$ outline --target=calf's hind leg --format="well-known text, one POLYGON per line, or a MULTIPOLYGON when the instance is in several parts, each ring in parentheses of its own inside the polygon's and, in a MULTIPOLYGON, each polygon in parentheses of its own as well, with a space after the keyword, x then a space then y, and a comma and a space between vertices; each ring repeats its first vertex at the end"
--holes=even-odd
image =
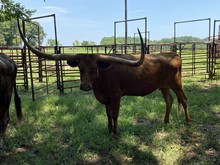
MULTIPOLYGON (((177 97, 178 101, 178 109, 180 112, 180 103, 181 103, 184 109, 185 114, 186 122, 190 122, 191 121, 188 109, 187 100, 187 99, 182 89, 182 86, 180 85, 176 85, 176 87, 172 89, 175 93, 177 97)), ((179 82, 178 84, 180 84, 179 82)))
POLYGON ((166 104, 166 111, 164 119, 164 123, 169 123, 169 116, 173 101, 172 95, 170 93, 170 89, 168 88, 162 88, 160 89, 165 100, 166 104))
POLYGON ((185 114, 186 122, 190 122, 191 121, 188 109, 187 100, 187 99, 182 90, 177 90, 179 91, 175 91, 176 94, 179 102, 181 103, 184 109, 185 114))

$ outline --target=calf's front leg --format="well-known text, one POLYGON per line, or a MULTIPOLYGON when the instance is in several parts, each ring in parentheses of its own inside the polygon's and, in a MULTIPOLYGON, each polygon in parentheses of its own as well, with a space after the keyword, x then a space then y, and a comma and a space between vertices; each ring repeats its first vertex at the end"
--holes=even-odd
POLYGON ((109 103, 105 105, 106 107, 106 111, 108 119, 108 129, 110 134, 113 133, 113 135, 117 135, 118 131, 118 125, 117 121, 119 112, 120 103, 120 99, 115 99, 113 100, 109 103))

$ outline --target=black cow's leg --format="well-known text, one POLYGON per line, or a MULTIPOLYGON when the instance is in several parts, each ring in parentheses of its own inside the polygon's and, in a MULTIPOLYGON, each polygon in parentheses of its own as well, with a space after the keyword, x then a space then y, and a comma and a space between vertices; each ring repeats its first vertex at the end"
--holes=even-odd
POLYGON ((166 104, 166 111, 164 119, 164 123, 169 123, 169 116, 173 101, 172 94, 171 96, 169 88, 162 88, 160 89, 165 100, 166 104))
POLYGON ((5 92, 3 97, 0 93, 1 102, 0 105, 1 105, 0 114, 1 112, 0 119, 0 147, 2 146, 3 142, 3 138, 4 138, 7 127, 10 120, 9 113, 9 109, 11 96, 11 92, 8 92, 6 95, 5 92))

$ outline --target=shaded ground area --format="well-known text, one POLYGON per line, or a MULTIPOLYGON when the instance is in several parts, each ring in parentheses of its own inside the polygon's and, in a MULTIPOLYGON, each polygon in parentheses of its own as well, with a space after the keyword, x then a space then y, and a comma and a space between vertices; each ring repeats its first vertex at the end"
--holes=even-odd
POLYGON ((184 90, 188 100, 190 114, 193 121, 189 125, 185 123, 184 112, 178 118, 177 113, 177 102, 175 98, 170 117, 170 124, 164 124, 163 119, 165 111, 165 104, 160 91, 154 93, 145 97, 123 97, 121 104, 121 108, 119 118, 119 129, 120 133, 118 137, 113 137, 107 133, 107 119, 104 107, 96 101, 92 94, 86 95, 52 95, 33 102, 28 94, 22 95, 22 102, 25 118, 25 124, 21 127, 16 126, 15 118, 14 105, 11 106, 11 120, 3 148, 0 151, 0 164, 86 164, 156 164, 160 165, 193 164, 208 164, 212 165, 220 164, 220 101, 219 97, 220 91, 220 81, 201 83, 184 83, 184 90))

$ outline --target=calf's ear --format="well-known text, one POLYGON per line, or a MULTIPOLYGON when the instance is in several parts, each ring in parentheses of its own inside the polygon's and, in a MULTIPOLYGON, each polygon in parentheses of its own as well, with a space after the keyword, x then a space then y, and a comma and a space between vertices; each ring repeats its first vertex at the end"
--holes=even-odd
POLYGON ((79 61, 77 60, 67 60, 67 64, 72 67, 80 66, 79 65, 79 61))
POLYGON ((111 67, 111 64, 107 62, 101 61, 97 61, 97 65, 100 69, 104 69, 105 70, 111 67))

